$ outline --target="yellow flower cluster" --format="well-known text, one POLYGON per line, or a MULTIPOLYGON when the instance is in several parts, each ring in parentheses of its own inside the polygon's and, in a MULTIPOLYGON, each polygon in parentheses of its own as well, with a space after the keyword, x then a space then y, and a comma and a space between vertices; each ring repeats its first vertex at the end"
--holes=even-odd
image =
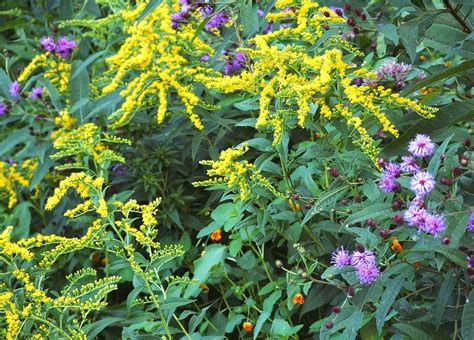
POLYGON ((107 147, 105 143, 119 143, 132 144, 129 140, 103 133, 98 126, 92 123, 86 123, 72 130, 63 129, 61 133, 55 136, 54 147, 59 151, 53 155, 52 158, 73 157, 77 160, 72 164, 65 164, 58 169, 69 168, 73 168, 78 169, 85 168, 82 163, 85 156, 89 156, 101 166, 110 161, 125 162, 125 159, 119 154, 107 147))
POLYGON ((197 23, 189 23, 178 30, 172 29, 171 12, 176 9, 177 1, 164 1, 140 23, 136 24, 136 19, 146 6, 146 1, 137 1, 137 8, 123 11, 122 16, 125 21, 126 32, 130 35, 123 44, 117 54, 107 59, 109 70, 114 76, 103 89, 103 93, 109 93, 119 88, 122 84, 124 78, 132 72, 139 74, 130 80, 125 88, 119 93, 125 100, 120 109, 110 117, 115 121, 113 127, 121 126, 129 122, 135 111, 145 107, 154 105, 158 106, 157 115, 157 122, 162 123, 167 114, 168 99, 167 94, 173 91, 180 99, 184 105, 185 112, 196 128, 203 129, 202 123, 198 115, 193 111, 200 102, 199 96, 195 95, 189 81, 191 76, 197 73, 206 73, 205 69, 200 66, 192 65, 185 56, 185 53, 199 54, 213 53, 213 49, 196 36, 197 23))
MULTIPOLYGON (((23 187, 29 187, 29 182, 28 178, 31 174, 27 172, 26 176, 19 172, 17 164, 9 164, 5 162, 0 162, 0 199, 8 198, 8 208, 13 208, 18 201, 17 194, 15 189, 16 185, 23 187)), ((28 170, 31 170, 30 166, 32 165, 29 161, 26 164, 28 170)))
POLYGON ((0 253, 7 256, 11 257, 15 255, 18 255, 25 260, 29 261, 29 260, 33 259, 34 255, 33 253, 23 246, 10 242, 10 235, 13 230, 13 226, 8 226, 0 235, 0 253))
POLYGON ((57 139, 72 129, 76 122, 75 118, 69 114, 69 108, 62 110, 57 117, 55 117, 54 121, 55 125, 59 128, 57 130, 52 132, 51 134, 51 138, 53 141, 57 139))
POLYGON ((205 160, 200 162, 200 164, 212 166, 207 172, 207 175, 211 177, 216 175, 216 177, 203 181, 193 182, 193 186, 208 186, 218 184, 226 184, 228 188, 232 188, 237 187, 242 201, 246 200, 251 195, 252 182, 267 189, 278 197, 282 197, 283 195, 275 189, 271 183, 265 178, 255 166, 246 160, 237 160, 248 150, 248 146, 244 145, 234 149, 230 148, 222 151, 218 161, 205 160))
POLYGON ((58 257, 64 254, 80 250, 89 247, 97 248, 102 246, 103 242, 102 235, 104 228, 101 219, 96 219, 88 229, 85 235, 79 238, 66 238, 54 248, 46 251, 42 253, 43 259, 40 261, 39 266, 45 268, 49 267, 56 261, 58 257))
POLYGON ((369 71, 346 61, 342 50, 348 50, 358 56, 362 53, 338 37, 328 40, 323 53, 314 55, 311 49, 291 43, 281 44, 279 38, 283 36, 299 40, 305 40, 303 33, 310 33, 309 41, 317 40, 320 35, 320 24, 327 25, 326 19, 336 22, 343 20, 330 9, 318 6, 315 2, 309 0, 283 1, 275 3, 278 8, 284 8, 292 4, 291 10, 268 15, 269 20, 292 19, 296 21, 295 26, 264 35, 258 35, 252 39, 256 47, 241 49, 253 63, 251 69, 234 76, 218 77, 214 74, 197 74, 194 78, 210 89, 214 89, 224 93, 247 92, 260 97, 260 113, 256 122, 256 129, 266 128, 273 131, 274 136, 273 145, 278 144, 281 140, 282 134, 286 126, 294 126, 295 122, 304 128, 311 112, 311 104, 317 104, 319 115, 325 119, 338 119, 342 116, 357 131, 359 136, 355 138, 354 143, 361 146, 368 156, 375 160, 378 150, 364 125, 371 117, 375 117, 383 130, 397 137, 399 132, 384 111, 391 109, 409 108, 426 118, 432 118, 434 110, 382 87, 360 86, 353 84, 353 79, 370 75, 369 71), (329 102, 329 97, 336 97, 337 102, 329 102), (342 110, 340 105, 347 107, 342 110), (327 46, 337 46, 332 49, 327 46))
POLYGON ((40 67, 45 67, 44 77, 50 80, 52 84, 56 86, 58 90, 61 94, 65 94, 68 89, 68 85, 69 77, 72 65, 62 60, 58 60, 49 52, 45 52, 34 57, 31 62, 27 65, 18 77, 18 81, 22 82, 28 79, 35 70, 40 67))
POLYGON ((92 189, 101 190, 104 182, 104 179, 100 177, 95 178, 95 179, 83 172, 77 172, 71 174, 60 182, 59 186, 55 188, 53 195, 49 197, 46 203, 45 208, 47 210, 52 210, 60 201, 66 194, 69 188, 74 188, 81 197, 85 199, 90 197, 92 189))

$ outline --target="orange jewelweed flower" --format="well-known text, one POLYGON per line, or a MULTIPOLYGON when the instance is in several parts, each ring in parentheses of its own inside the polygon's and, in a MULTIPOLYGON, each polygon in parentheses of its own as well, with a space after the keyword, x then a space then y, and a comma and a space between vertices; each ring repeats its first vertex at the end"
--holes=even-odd
POLYGON ((220 228, 216 230, 217 231, 212 232, 210 236, 211 240, 217 242, 221 240, 222 238, 222 229, 220 228))
POLYGON ((296 294, 293 298, 293 303, 296 304, 300 304, 300 305, 304 304, 304 299, 303 295, 298 293, 299 294, 296 294))
POLYGON ((248 331, 246 332, 251 332, 253 329, 253 324, 250 322, 244 322, 242 325, 243 330, 248 331))
POLYGON ((397 237, 393 236, 395 237, 390 238, 392 239, 392 242, 391 249, 395 251, 401 252, 403 251, 403 247, 402 246, 399 242, 397 238, 397 237))
POLYGON ((289 199, 288 202, 291 209, 296 212, 296 211, 300 211, 301 209, 300 205, 293 200, 294 199, 289 199))
POLYGON ((426 95, 428 92, 429 91, 425 88, 427 87, 423 87, 420 91, 422 95, 426 95))
POLYGON ((204 283, 199 286, 199 287, 204 290, 205 293, 208 293, 209 291, 209 287, 205 284, 204 283))

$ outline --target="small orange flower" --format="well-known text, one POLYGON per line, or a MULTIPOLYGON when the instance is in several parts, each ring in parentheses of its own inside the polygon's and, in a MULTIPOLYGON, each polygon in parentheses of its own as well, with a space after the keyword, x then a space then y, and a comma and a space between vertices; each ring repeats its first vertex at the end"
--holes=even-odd
POLYGON ((403 251, 403 247, 402 246, 399 242, 397 238, 397 237, 394 236, 391 238, 392 242, 391 249, 395 251, 401 252, 403 251))
POLYGON ((202 283, 199 287, 204 290, 205 293, 208 293, 209 292, 209 288, 206 284, 202 283))
POLYGON ((418 261, 414 263, 415 268, 418 268, 422 266, 422 263, 418 261))
POLYGON ((428 92, 429 91, 425 88, 427 87, 422 87, 420 91, 422 95, 426 95, 428 92))
POLYGON ((222 229, 220 228, 216 230, 217 231, 212 232, 210 236, 211 240, 217 242, 221 240, 222 238, 222 229))
POLYGON ((253 329, 253 324, 250 322, 244 322, 242 325, 243 330, 245 330, 247 332, 251 332, 253 329))
POLYGON ((296 212, 296 211, 300 211, 301 209, 300 205, 293 200, 294 199, 289 199, 288 202, 291 209, 296 212))
POLYGON ((314 136, 316 139, 320 139, 321 138, 321 134, 319 133, 315 133, 314 136))
POLYGON ((300 305, 304 304, 304 299, 303 295, 298 293, 299 294, 296 294, 293 298, 293 303, 296 304, 300 304, 300 305))

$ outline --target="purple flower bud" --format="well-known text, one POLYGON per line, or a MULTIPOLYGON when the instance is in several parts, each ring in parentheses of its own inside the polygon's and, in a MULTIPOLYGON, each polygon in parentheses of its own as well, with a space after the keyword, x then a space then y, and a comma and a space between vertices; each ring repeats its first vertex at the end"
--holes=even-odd
POLYGON ((20 83, 17 81, 15 81, 10 85, 9 90, 10 95, 14 98, 18 98, 20 96, 21 90, 20 83))
POLYGON ((263 17, 265 13, 264 12, 263 10, 259 8, 256 12, 259 17, 263 17))
POLYGON ((71 54, 74 49, 77 46, 74 40, 72 40, 66 37, 60 37, 57 42, 55 52, 60 55, 63 59, 70 57, 71 54))
POLYGON ((210 56, 208 54, 204 54, 206 55, 201 56, 200 60, 205 62, 206 61, 210 60, 210 56))
POLYGON ((8 107, 7 106, 4 102, 0 102, 0 116, 4 116, 8 111, 8 107))
POLYGON ((56 47, 56 46, 55 42, 53 38, 48 36, 49 37, 44 37, 40 39, 40 47, 45 50, 48 51, 52 52, 55 51, 56 47))
POLYGON ((337 169, 333 167, 329 169, 329 171, 330 175, 336 178, 339 176, 339 173, 337 169))
POLYGON ((34 100, 40 98, 43 94, 43 87, 39 86, 32 89, 30 97, 34 100))

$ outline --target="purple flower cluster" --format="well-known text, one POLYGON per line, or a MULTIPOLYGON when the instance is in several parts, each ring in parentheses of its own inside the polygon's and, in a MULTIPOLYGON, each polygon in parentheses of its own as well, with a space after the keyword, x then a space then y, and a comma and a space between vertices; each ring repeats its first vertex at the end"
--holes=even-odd
POLYGON ((222 11, 212 17, 205 25, 205 29, 209 31, 215 29, 217 29, 222 26, 226 24, 230 21, 230 18, 226 12, 222 11))
POLYGON ((384 169, 382 178, 379 183, 379 188, 383 191, 389 193, 389 192, 393 192, 399 189, 399 185, 396 181, 396 178, 400 176, 401 172, 401 168, 399 164, 390 162, 391 163, 385 163, 384 165, 384 169))
POLYGON ((223 72, 224 75, 231 75, 236 73, 242 69, 245 65, 245 54, 242 52, 238 52, 232 56, 230 55, 226 61, 223 72))
POLYGON ((433 155, 435 147, 435 144, 432 142, 430 137, 426 135, 422 134, 417 134, 415 138, 409 143, 408 150, 414 157, 428 157, 433 155))
POLYGON ((179 3, 181 5, 180 10, 172 15, 172 27, 177 30, 181 24, 186 23, 189 18, 190 18, 194 12, 200 13, 201 17, 205 18, 213 15, 207 22, 205 25, 205 29, 209 31, 220 28, 221 26, 226 24, 230 21, 230 17, 226 12, 222 11, 214 15, 214 8, 212 5, 204 3, 201 1, 196 1, 180 0, 179 3))
POLYGON ((472 212, 470 216, 470 217, 467 227, 467 231, 472 232, 474 232, 474 212, 472 212))
MULTIPOLYGON (((406 86, 406 83, 409 75, 413 68, 413 66, 408 64, 402 63, 398 63, 395 61, 387 61, 380 67, 375 71, 376 75, 376 79, 364 79, 364 85, 373 85, 378 83, 384 80, 393 81, 395 84, 395 89, 399 90, 406 86)), ((419 71, 417 75, 417 79, 421 79, 425 77, 425 73, 423 71, 419 71)))
POLYGON ((61 57, 65 59, 66 58, 70 57, 74 49, 77 45, 74 40, 70 39, 66 37, 60 37, 56 43, 52 37, 43 37, 40 41, 40 47, 45 50, 56 53, 61 57))
POLYGON ((399 189, 399 185, 395 180, 402 172, 411 175, 410 188, 415 195, 404 215, 404 219, 409 225, 414 226, 420 231, 436 236, 440 236, 446 228, 445 221, 443 215, 431 214, 425 207, 424 199, 435 187, 435 180, 432 174, 426 171, 423 171, 418 163, 417 158, 433 156, 435 145, 427 135, 419 134, 409 143, 408 150, 411 154, 403 156, 400 164, 392 162, 381 162, 384 168, 382 177, 378 184, 380 189, 385 192, 393 192, 399 189))
POLYGON ((9 93, 13 98, 17 98, 20 96, 21 90, 20 83, 17 81, 13 81, 15 82, 12 82, 9 88, 9 93))
POLYGON ((340 247, 333 253, 331 259, 331 263, 335 265, 335 267, 340 268, 351 265, 355 268, 358 279, 361 284, 371 284, 380 276, 380 272, 377 266, 375 256, 373 252, 368 250, 356 250, 350 256, 349 252, 342 247, 340 247))
POLYGON ((4 102, 0 102, 0 116, 4 116, 8 111, 8 107, 7 106, 4 102))
POLYGON ((122 163, 117 163, 111 167, 111 169, 117 176, 121 176, 120 177, 125 175, 128 169, 128 166, 122 163))
POLYGON ((41 98, 41 97, 43 93, 43 87, 39 86, 38 86, 31 90, 31 96, 30 94, 31 99, 35 100, 36 99, 41 98))

